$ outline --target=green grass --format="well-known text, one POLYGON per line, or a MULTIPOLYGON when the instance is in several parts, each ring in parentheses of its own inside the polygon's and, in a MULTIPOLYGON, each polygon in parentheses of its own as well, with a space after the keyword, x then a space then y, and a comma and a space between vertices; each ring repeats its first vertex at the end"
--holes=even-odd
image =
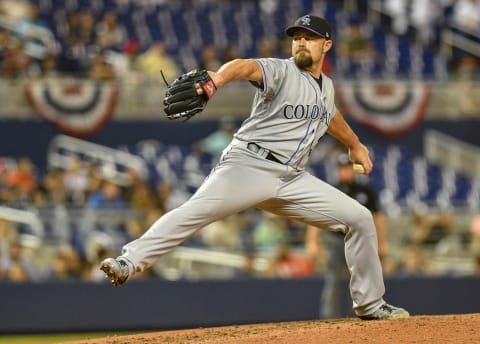
POLYGON ((50 334, 30 334, 26 335, 22 334, 16 335, 0 335, 0 344, 48 344, 59 343, 69 341, 82 340, 115 336, 120 336, 138 333, 139 332, 121 332, 119 333, 72 333, 50 334))

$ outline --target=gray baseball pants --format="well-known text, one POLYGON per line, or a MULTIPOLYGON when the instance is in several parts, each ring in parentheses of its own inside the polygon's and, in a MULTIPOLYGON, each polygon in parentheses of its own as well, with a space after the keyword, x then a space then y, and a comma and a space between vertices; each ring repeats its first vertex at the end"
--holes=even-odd
POLYGON ((246 148, 247 142, 235 140, 226 148, 218 164, 191 198, 181 206, 167 213, 160 218, 139 238, 125 245, 122 250, 122 257, 126 258, 132 263, 134 271, 141 272, 153 264, 159 257, 173 249, 198 230, 215 221, 248 208, 255 207, 331 231, 340 231, 345 233, 345 255, 350 274, 350 289, 354 309, 357 315, 365 315, 371 313, 384 303, 383 296, 385 291, 382 270, 379 258, 376 232, 371 212, 355 200, 304 170, 298 171, 291 167, 268 160, 246 148))

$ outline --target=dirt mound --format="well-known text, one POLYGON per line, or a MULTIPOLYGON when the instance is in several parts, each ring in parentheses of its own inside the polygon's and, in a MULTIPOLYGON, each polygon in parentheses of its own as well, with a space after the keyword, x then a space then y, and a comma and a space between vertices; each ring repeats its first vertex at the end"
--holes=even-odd
POLYGON ((146 333, 135 335, 110 337, 106 338, 68 342, 68 344, 146 344, 150 343, 215 344, 280 344, 347 343, 351 344, 362 343, 376 344, 395 343, 431 343, 480 343, 480 314, 464 314, 462 315, 422 316, 414 316, 407 319, 388 321, 364 321, 357 319, 322 320, 230 326, 146 333))

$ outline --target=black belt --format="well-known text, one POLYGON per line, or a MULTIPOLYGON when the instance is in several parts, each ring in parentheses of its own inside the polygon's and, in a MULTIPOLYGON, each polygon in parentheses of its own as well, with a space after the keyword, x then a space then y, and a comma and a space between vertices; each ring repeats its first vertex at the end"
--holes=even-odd
POLYGON ((268 151, 268 154, 264 157, 268 160, 278 163, 282 164, 283 163, 279 160, 269 151, 263 148, 257 144, 252 142, 251 142, 247 144, 247 149, 255 153, 257 153, 262 149, 264 149, 266 151, 268 151))

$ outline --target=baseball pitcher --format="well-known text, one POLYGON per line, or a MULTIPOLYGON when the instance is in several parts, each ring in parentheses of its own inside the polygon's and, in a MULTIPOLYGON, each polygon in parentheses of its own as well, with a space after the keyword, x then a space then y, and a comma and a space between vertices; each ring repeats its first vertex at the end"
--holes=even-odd
POLYGON ((136 273, 144 271, 157 259, 177 246, 199 229, 217 220, 250 207, 255 207, 317 227, 345 234, 345 255, 351 277, 350 288, 355 314, 364 320, 406 318, 410 314, 405 310, 388 304, 382 299, 385 291, 381 266, 378 254, 376 231, 371 212, 359 203, 334 187, 308 173, 305 169, 311 153, 322 136, 327 132, 348 147, 350 162, 362 165, 364 173, 369 174, 373 167, 369 152, 349 126, 335 106, 333 81, 321 72, 325 56, 332 47, 332 32, 327 20, 313 15, 305 15, 296 20, 294 24, 286 29, 286 34, 292 38, 292 57, 288 59, 267 58, 255 59, 235 59, 221 66, 218 71, 192 71, 181 76, 169 85, 164 101, 166 115, 171 119, 186 119, 201 112, 217 89, 235 80, 249 80, 256 88, 250 115, 235 134, 231 143, 224 151, 218 163, 196 192, 187 202, 158 219, 145 234, 123 247, 121 256, 104 260, 100 267, 111 280, 114 286, 120 286, 136 273))

